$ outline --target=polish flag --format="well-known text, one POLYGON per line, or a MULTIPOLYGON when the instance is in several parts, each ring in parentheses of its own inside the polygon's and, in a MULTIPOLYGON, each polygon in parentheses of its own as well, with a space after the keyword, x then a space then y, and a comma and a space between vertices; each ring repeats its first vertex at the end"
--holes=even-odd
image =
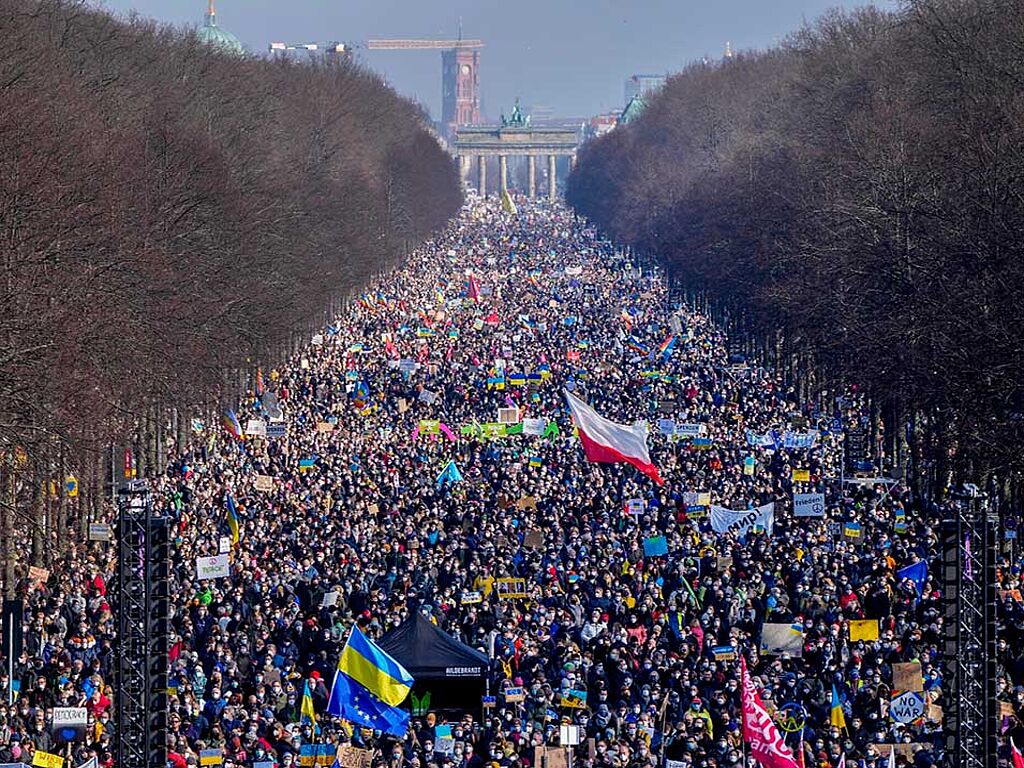
POLYGON ((1013 768, 1024 768, 1024 756, 1016 746, 1011 738, 1010 740, 1012 763, 1013 768))
POLYGON ((647 446, 647 425, 640 423, 629 426, 616 423, 602 417, 591 407, 568 391, 564 391, 587 458, 590 462, 611 463, 628 463, 635 467, 659 485, 664 484, 656 467, 651 461, 647 446))

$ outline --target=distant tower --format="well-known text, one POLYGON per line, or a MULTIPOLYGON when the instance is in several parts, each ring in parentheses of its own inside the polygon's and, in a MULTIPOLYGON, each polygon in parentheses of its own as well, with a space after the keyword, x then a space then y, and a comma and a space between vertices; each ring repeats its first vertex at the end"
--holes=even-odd
POLYGON ((454 135, 455 127, 476 124, 481 122, 479 88, 479 50, 462 48, 442 50, 442 126, 449 136, 454 135))
POLYGON ((729 59, 733 58, 734 54, 731 45, 731 41, 725 41, 724 59, 729 59))

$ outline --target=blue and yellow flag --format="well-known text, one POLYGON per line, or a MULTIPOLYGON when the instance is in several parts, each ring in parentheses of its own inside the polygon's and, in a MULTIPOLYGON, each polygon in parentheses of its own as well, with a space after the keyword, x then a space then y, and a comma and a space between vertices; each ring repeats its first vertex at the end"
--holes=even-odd
POLYGON ((300 724, 310 723, 316 732, 317 726, 316 717, 308 681, 305 682, 300 709, 300 724))
POLYGON ((226 520, 231 533, 232 541, 232 545, 237 545, 240 539, 239 524, 236 507, 232 496, 229 492, 226 496, 226 520))
POLYGON ((830 724, 844 730, 846 729, 845 715, 840 702, 839 694, 834 683, 832 686, 832 694, 830 712, 830 724))
POLYGON ((366 688, 368 692, 388 705, 394 707, 401 703, 408 695, 414 682, 412 676, 393 658, 381 649, 354 626, 339 660, 338 671, 348 676, 366 688))

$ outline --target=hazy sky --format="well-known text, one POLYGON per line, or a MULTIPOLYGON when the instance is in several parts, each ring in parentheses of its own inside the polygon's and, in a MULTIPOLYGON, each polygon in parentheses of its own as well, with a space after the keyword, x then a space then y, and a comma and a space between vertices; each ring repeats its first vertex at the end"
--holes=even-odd
MULTIPOLYGON (((481 39, 487 44, 481 55, 481 87, 484 112, 493 119, 519 96, 524 105, 547 105, 559 116, 583 117, 623 107, 623 81, 632 73, 666 73, 705 55, 719 57, 727 39, 735 49, 763 48, 831 7, 864 5, 860 0, 476 0, 217 0, 218 24, 236 34, 252 52, 262 52, 273 39, 295 43, 334 40, 356 42, 373 37, 454 37, 461 17, 464 37, 481 39)), ((437 119, 440 109, 440 53, 435 51, 364 51, 359 54, 364 62, 381 73, 398 91, 423 103, 437 119)), ((134 9, 144 15, 177 24, 201 24, 207 0, 105 0, 101 3, 112 12, 123 13, 134 9)))

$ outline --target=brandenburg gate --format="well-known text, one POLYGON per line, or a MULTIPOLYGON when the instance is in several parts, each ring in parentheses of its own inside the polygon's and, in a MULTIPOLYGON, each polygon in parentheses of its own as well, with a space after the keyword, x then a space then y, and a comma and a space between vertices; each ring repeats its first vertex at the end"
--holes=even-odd
POLYGON ((537 196, 537 158, 547 162, 548 198, 556 199, 556 163, 559 156, 568 157, 571 169, 575 164, 578 141, 578 134, 574 129, 531 127, 529 119, 523 119, 517 103, 510 120, 503 119, 501 126, 468 126, 456 128, 453 144, 454 154, 458 157, 461 177, 465 182, 469 180, 474 159, 477 165, 477 190, 483 197, 487 192, 487 160, 497 156, 499 175, 498 192, 508 190, 508 161, 510 157, 527 157, 527 193, 531 199, 537 196))

